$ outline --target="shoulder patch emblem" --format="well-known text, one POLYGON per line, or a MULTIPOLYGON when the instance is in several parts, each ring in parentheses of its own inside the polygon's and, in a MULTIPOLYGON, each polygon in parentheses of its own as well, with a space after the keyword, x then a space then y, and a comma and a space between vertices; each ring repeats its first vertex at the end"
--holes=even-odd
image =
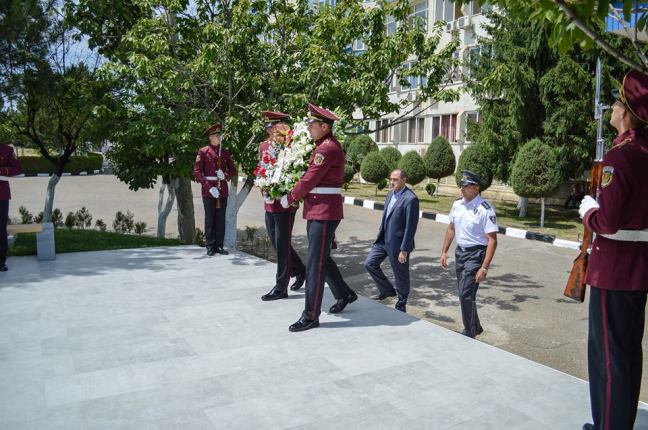
POLYGON ((496 217, 497 216, 489 216, 490 221, 494 224, 497 224, 496 217))
POLYGON ((196 157, 196 161, 195 159, 196 162, 200 161, 201 158, 199 153, 196 157))
POLYGON ((488 210, 489 209, 491 209, 491 207, 489 203, 485 201, 484 200, 481 204, 482 206, 488 210))
POLYGON ((315 165, 320 165, 324 162, 325 158, 323 154, 319 153, 316 153, 313 161, 315 165))
POLYGON ((602 170, 601 185, 602 189, 608 186, 612 182, 614 171, 614 167, 612 166, 604 166, 602 170))

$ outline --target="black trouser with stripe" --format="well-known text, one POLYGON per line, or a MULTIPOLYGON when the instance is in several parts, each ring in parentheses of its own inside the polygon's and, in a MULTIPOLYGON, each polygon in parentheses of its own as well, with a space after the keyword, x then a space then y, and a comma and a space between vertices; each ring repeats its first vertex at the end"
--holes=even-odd
POLYGON ((6 257, 8 245, 7 230, 8 214, 9 204, 9 200, 0 200, 0 267, 4 265, 6 261, 6 257))
POLYGON ((277 267, 275 288, 286 292, 291 276, 305 275, 305 267, 301 259, 292 246, 291 243, 292 232, 296 211, 282 212, 271 212, 265 211, 265 223, 268 235, 273 246, 277 254, 277 267))
POLYGON ((331 246, 335 235, 335 231, 340 222, 339 220, 327 221, 308 220, 307 225, 308 247, 308 257, 306 275, 305 309, 302 316, 308 320, 317 320, 321 312, 321 305, 323 294, 324 283, 327 282, 335 299, 346 298, 353 292, 343 279, 337 265, 330 256, 331 246))
POLYGON ((601 430, 631 430, 634 425, 638 405, 642 374, 642 341, 644 329, 645 311, 647 291, 613 291, 592 287, 590 294, 588 350, 588 366, 590 385, 590 399, 595 428, 601 430))
POLYGON ((224 244, 225 228, 225 219, 227 203, 227 198, 220 198, 220 208, 216 208, 216 199, 209 197, 203 197, 203 202, 205 214, 205 234, 206 248, 216 250, 223 248, 224 244))
POLYGON ((455 251, 456 263, 456 270, 458 290, 465 335, 474 338, 482 329, 477 312, 476 301, 476 295, 479 285, 475 280, 476 273, 481 266, 485 257, 486 246, 479 245, 465 248, 457 246, 455 251))

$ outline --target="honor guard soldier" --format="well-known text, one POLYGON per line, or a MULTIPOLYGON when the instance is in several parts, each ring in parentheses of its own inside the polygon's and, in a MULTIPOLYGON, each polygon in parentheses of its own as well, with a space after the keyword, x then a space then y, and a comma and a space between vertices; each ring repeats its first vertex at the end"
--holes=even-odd
POLYGON ((584 223, 596 234, 589 258, 585 282, 590 285, 588 352, 588 366, 593 424, 585 424, 582 429, 611 430, 629 430, 633 428, 639 399, 642 373, 642 341, 644 329, 646 299, 648 288, 648 201, 645 184, 648 161, 648 76, 635 70, 626 75, 616 101, 613 105, 610 123, 618 132, 612 147, 604 156, 602 162, 602 175, 598 192, 598 202, 588 195, 583 199, 579 211, 584 223))
POLYGON ((316 145, 311 155, 307 170, 304 175, 290 192, 281 198, 282 207, 287 207, 304 199, 303 217, 307 220, 308 255, 306 278, 305 308, 300 319, 289 327, 291 332, 303 331, 319 326, 324 283, 327 282, 336 300, 335 304, 328 310, 332 313, 341 312, 348 304, 357 300, 357 295, 344 281, 336 264, 330 256, 331 247, 334 239, 336 229, 343 217, 343 197, 341 193, 344 175, 345 154, 333 134, 333 122, 338 119, 332 112, 309 103, 309 132, 316 145))
POLYGON ((447 228, 440 258, 441 267, 448 268, 447 252, 456 235, 457 244, 455 252, 457 282, 463 323, 464 327, 463 334, 472 338, 484 332, 477 313, 476 298, 479 283, 485 279, 497 246, 497 234, 498 230, 495 211, 492 205, 481 197, 480 192, 482 181, 478 175, 464 169, 460 183, 462 197, 454 202, 449 214, 450 222, 447 228))
POLYGON ((18 175, 22 172, 21 167, 12 147, 6 144, 0 144, 0 272, 7 271, 6 261, 6 257, 8 245, 7 229, 9 202, 11 198, 10 188, 8 180, 1 177, 7 178, 18 175))
POLYGON ((216 254, 229 254, 224 248, 225 224, 225 218, 228 194, 228 187, 227 180, 235 174, 235 167, 229 151, 221 146, 221 140, 222 124, 216 123, 207 128, 204 132, 209 138, 209 145, 199 149, 193 169, 194 178, 202 185, 202 196, 205 214, 205 236, 207 253, 210 257, 216 254))
MULTIPOLYGON (((296 277, 295 282, 290 286, 291 290, 299 290, 305 281, 305 266, 291 244, 292 231, 296 212, 299 207, 293 206, 284 209, 278 201, 267 197, 263 189, 264 198, 265 220, 266 229, 272 245, 277 253, 277 268, 275 285, 270 292, 262 296, 262 301, 271 301, 287 297, 287 290, 291 275, 296 277)), ((259 159, 261 160, 266 152, 270 149, 274 149, 274 154, 278 155, 283 145, 288 144, 288 133, 290 129, 286 123, 291 120, 289 115, 281 112, 263 111, 263 115, 268 138, 259 145, 259 159)))

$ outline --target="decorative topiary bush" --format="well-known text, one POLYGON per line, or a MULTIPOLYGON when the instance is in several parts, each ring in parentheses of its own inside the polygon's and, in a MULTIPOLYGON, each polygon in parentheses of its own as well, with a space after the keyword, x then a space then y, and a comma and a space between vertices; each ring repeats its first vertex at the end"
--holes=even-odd
POLYGON ((358 136, 349 137, 348 139, 346 155, 347 162, 352 165, 355 171, 358 172, 365 156, 371 152, 377 152, 378 148, 374 141, 367 135, 356 135, 358 136))
POLYGON ((407 176, 407 183, 413 185, 418 184, 426 178, 426 172, 425 165, 421 156, 415 151, 410 151, 403 155, 398 164, 398 168, 405 172, 407 176))
POLYGON ((435 192, 437 188, 435 184, 431 183, 428 183, 425 188, 428 195, 433 196, 434 196, 435 192))
POLYGON ((389 146, 381 149, 380 152, 389 167, 390 172, 398 168, 398 163, 402 156, 401 152, 393 146, 389 146))
POLYGON ((344 183, 348 183, 352 181, 355 173, 353 168, 350 164, 345 164, 344 171, 344 183))
POLYGON ((461 170, 468 170, 480 176, 483 182, 481 185, 481 191, 483 191, 490 187, 493 177, 488 154, 486 150, 478 144, 472 144, 465 149, 460 155, 455 175, 457 186, 460 186, 461 174, 461 170))
MULTIPOLYGON (((378 152, 372 152, 367 154, 361 165, 360 172, 363 179, 371 183, 377 184, 389 176, 390 172, 389 168, 382 155, 378 152)), ((376 186, 376 195, 378 190, 376 186)))
POLYGON ((376 187, 378 190, 382 190, 386 188, 387 186, 387 180, 386 178, 382 178, 376 185, 376 187))
POLYGON ((431 144, 429 145, 423 158, 426 169, 426 173, 428 177, 437 180, 437 185, 434 190, 438 190, 438 185, 440 179, 450 175, 455 171, 456 163, 455 157, 451 146, 448 140, 440 136, 432 140, 431 144))

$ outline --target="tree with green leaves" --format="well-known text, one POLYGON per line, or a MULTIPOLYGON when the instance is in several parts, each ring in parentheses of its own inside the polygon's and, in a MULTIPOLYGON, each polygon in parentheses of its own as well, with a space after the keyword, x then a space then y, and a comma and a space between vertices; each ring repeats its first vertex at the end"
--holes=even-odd
POLYGON ((354 168, 357 173, 360 169, 364 159, 369 153, 378 151, 378 147, 371 137, 367 135, 358 135, 347 138, 348 141, 346 155, 347 162, 354 168))
POLYGON ((482 179, 482 183, 480 185, 480 190, 484 191, 491 186, 493 178, 491 156, 488 152, 489 149, 480 144, 472 144, 465 149, 461 154, 458 161, 455 177, 458 188, 460 185, 463 170, 467 170, 476 174, 482 179))
POLYGON ((382 155, 390 169, 390 172, 396 169, 398 165, 398 163, 402 156, 401 152, 393 146, 387 146, 380 149, 380 154, 382 155))
POLYGON ((368 182, 376 184, 375 195, 377 195, 378 189, 378 184, 389 176, 390 170, 385 160, 378 151, 368 153, 364 158, 361 165, 360 170, 361 177, 368 182))
POLYGON ((516 156, 511 175, 511 184, 515 193, 521 196, 529 198, 540 198, 541 202, 541 210, 540 227, 544 227, 545 211, 545 198, 555 192, 562 182, 562 177, 560 167, 560 155, 559 151, 547 144, 536 138, 531 140, 522 146, 516 156))
POLYGON ((446 138, 439 136, 432 140, 426 151, 423 159, 426 167, 426 175, 430 178, 436 179, 435 196, 438 192, 440 179, 450 175, 455 172, 456 162, 455 155, 449 142, 446 138))
POLYGON ((403 155, 398 164, 398 168, 406 173, 407 179, 407 183, 411 185, 416 185, 423 181, 426 177, 426 170, 424 162, 421 156, 415 151, 409 151, 403 155))
POLYGON ((367 8, 360 0, 342 0, 333 7, 323 6, 313 10, 308 1, 206 0, 171 2, 164 1, 130 0, 114 6, 109 0, 69 0, 68 5, 69 16, 88 36, 90 46, 98 49, 109 59, 104 69, 107 76, 123 83, 125 89, 117 94, 122 107, 118 117, 113 158, 126 161, 118 169, 118 175, 132 187, 152 187, 159 177, 182 180, 188 177, 192 158, 201 144, 200 129, 217 119, 225 122, 224 143, 240 166, 238 173, 247 177, 240 190, 237 177, 232 181, 227 209, 226 246, 235 247, 236 216, 253 183, 252 173, 257 161, 257 143, 261 138, 260 110, 279 109, 301 119, 308 101, 336 110, 343 128, 355 128, 382 114, 406 109, 432 96, 437 100, 451 100, 457 97, 456 91, 444 89, 446 65, 454 50, 453 44, 438 50, 442 29, 436 25, 432 37, 408 18, 412 8, 406 0, 401 0, 367 8), (410 74, 427 77, 420 100, 410 100, 406 106, 389 100, 389 83, 394 75, 405 81, 410 74), (387 15, 395 17, 401 24, 395 34, 387 35, 383 29, 387 15), (404 64, 414 55, 420 60, 412 70, 404 64), (360 40, 367 49, 361 52, 349 49, 360 40))

